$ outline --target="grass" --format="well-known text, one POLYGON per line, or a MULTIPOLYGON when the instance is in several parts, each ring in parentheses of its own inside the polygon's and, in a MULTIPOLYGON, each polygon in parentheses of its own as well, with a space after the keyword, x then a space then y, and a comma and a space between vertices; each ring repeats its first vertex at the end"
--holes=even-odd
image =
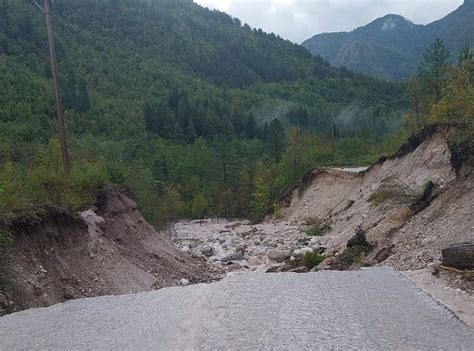
POLYGON ((417 203, 423 196, 425 192, 426 185, 419 189, 415 189, 406 184, 401 182, 397 182, 392 179, 388 179, 383 182, 379 188, 370 195, 368 202, 373 206, 379 206, 385 203, 388 203, 402 205, 412 205, 417 203))
POLYGON ((329 224, 325 224, 321 226, 312 226, 308 227, 305 229, 305 233, 309 236, 322 236, 329 232, 332 228, 329 224))
POLYGON ((331 225, 324 221, 316 217, 312 217, 314 218, 310 218, 306 219, 303 225, 304 227, 303 231, 304 231, 306 235, 311 236, 322 236, 329 232, 332 228, 331 225))

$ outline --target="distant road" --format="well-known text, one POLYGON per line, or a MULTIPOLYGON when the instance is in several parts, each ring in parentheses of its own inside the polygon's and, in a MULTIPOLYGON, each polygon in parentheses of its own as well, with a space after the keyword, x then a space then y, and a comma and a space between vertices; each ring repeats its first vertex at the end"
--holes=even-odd
POLYGON ((151 349, 155 350, 218 349, 249 350, 275 349, 281 350, 322 349, 369 349, 386 350, 417 349, 472 350, 474 343, 474 332, 431 298, 393 270, 386 268, 374 268, 356 272, 335 272, 327 271, 305 274, 283 273, 274 274, 252 273, 235 274, 219 282, 208 285, 196 285, 183 288, 168 288, 153 292, 130 295, 77 300, 43 309, 30 310, 0 318, 0 350, 21 349, 151 349))
POLYGON ((370 167, 367 166, 363 166, 365 167, 332 167, 328 169, 343 171, 355 173, 359 173, 365 171, 370 167))

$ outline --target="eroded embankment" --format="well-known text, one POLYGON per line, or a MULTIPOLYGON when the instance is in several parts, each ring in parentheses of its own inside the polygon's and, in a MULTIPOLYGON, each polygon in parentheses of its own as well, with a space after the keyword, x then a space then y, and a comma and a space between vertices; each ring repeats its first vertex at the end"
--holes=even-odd
POLYGON ((15 238, 14 246, 5 253, 4 264, 8 283, 0 294, 0 312, 51 305, 69 299, 105 295, 112 295, 145 291, 178 284, 183 279, 192 282, 208 281, 214 277, 203 260, 177 251, 164 235, 158 232, 142 217, 130 195, 126 189, 117 187, 100 193, 95 208, 76 216, 57 208, 47 209, 41 216, 16 218, 10 226, 15 238))
POLYGON ((308 222, 323 224, 330 229, 316 242, 326 249, 326 258, 317 269, 353 269, 363 266, 388 265, 400 270, 416 284, 455 312, 457 316, 470 325, 474 326, 474 271, 447 268, 442 265, 442 250, 454 244, 474 243, 474 160, 473 143, 465 142, 455 146, 448 141, 453 130, 446 126, 430 126, 416 135, 394 155, 381 159, 366 171, 359 174, 330 170, 317 170, 303 187, 295 189, 284 210, 285 220, 294 224, 308 222))
POLYGON ((346 247, 358 228, 364 233, 371 248, 357 264, 362 265, 384 263, 402 270, 426 268, 432 264, 439 263, 442 249, 451 244, 474 240, 473 216, 474 186, 472 172, 472 155, 457 168, 453 167, 452 156, 447 140, 450 129, 445 127, 431 128, 416 136, 394 156, 380 160, 366 171, 359 174, 330 170, 315 171, 312 180, 303 191, 296 188, 288 205, 284 210, 285 218, 290 222, 299 223, 310 218, 317 218, 332 228, 319 240, 327 249, 327 255, 333 257, 324 264, 328 267, 346 247), (387 199, 376 206, 370 199, 388 183, 400 186, 400 192, 407 191, 407 201, 390 201, 390 194, 386 195, 387 199))

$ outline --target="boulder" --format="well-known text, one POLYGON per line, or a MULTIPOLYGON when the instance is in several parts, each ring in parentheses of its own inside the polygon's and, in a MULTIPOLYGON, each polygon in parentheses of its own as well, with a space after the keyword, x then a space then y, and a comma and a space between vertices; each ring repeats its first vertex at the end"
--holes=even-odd
POLYGON ((248 244, 244 243, 240 243, 242 244, 237 245, 235 249, 236 252, 245 252, 248 248, 249 247, 248 244))
POLYGON ((281 271, 281 267, 279 266, 273 266, 269 268, 264 272, 267 273, 276 273, 280 271, 281 271))
POLYGON ((291 257, 293 255, 292 254, 290 250, 270 250, 267 255, 269 258, 269 259, 277 262, 281 262, 291 257))
POLYGON ((73 288, 70 286, 68 285, 64 287, 63 291, 63 295, 66 300, 70 300, 75 298, 75 292, 73 288))
POLYGON ((347 247, 350 248, 356 246, 361 246, 370 247, 370 245, 367 241, 366 237, 366 233, 360 226, 355 230, 355 234, 347 243, 347 247))
POLYGON ((213 247, 207 246, 208 247, 204 247, 201 251, 201 252, 204 256, 209 257, 213 256, 215 254, 214 249, 213 247))
POLYGON ((314 252, 313 248, 309 247, 305 247, 303 248, 297 249, 293 251, 293 256, 297 257, 301 257, 308 253, 312 253, 314 252))
POLYGON ((313 251, 319 254, 324 254, 326 251, 326 247, 322 246, 316 246, 312 247, 313 251))
POLYGON ((442 250, 442 265, 445 266, 460 269, 474 269, 474 243, 463 243, 461 244, 455 244, 448 247, 442 250))
POLYGON ((355 247, 363 248, 365 253, 369 252, 370 251, 375 247, 369 243, 366 238, 366 233, 360 226, 355 230, 355 234, 347 243, 347 248, 349 249, 355 247))
POLYGON ((289 272, 296 273, 305 273, 309 272, 309 269, 307 267, 303 266, 295 268, 294 268, 290 270, 289 271, 289 272))
POLYGON ((189 285, 190 282, 188 282, 190 281, 184 278, 183 278, 179 281, 179 285, 184 287, 188 285, 189 285))
POLYGON ((260 262, 259 258, 254 256, 255 257, 251 257, 247 259, 247 262, 249 266, 257 266, 261 263, 260 262))
POLYGON ((243 252, 237 252, 226 256, 221 259, 221 262, 224 263, 237 260, 242 260, 244 256, 243 252))

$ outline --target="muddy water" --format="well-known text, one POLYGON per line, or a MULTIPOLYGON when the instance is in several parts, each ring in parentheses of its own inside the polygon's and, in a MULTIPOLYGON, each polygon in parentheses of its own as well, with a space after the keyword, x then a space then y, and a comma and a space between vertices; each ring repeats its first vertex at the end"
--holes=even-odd
POLYGON ((249 273, 232 274, 220 282, 204 285, 195 285, 182 288, 168 288, 153 292, 130 295, 77 300, 43 309, 29 310, 0 318, 0 349, 151 349, 155 350, 226 349, 242 350, 269 349, 295 350, 308 349, 439 349, 452 350, 473 349, 474 333, 444 308, 393 270, 380 268, 353 272, 321 272, 304 274, 284 273, 275 274, 249 273))

